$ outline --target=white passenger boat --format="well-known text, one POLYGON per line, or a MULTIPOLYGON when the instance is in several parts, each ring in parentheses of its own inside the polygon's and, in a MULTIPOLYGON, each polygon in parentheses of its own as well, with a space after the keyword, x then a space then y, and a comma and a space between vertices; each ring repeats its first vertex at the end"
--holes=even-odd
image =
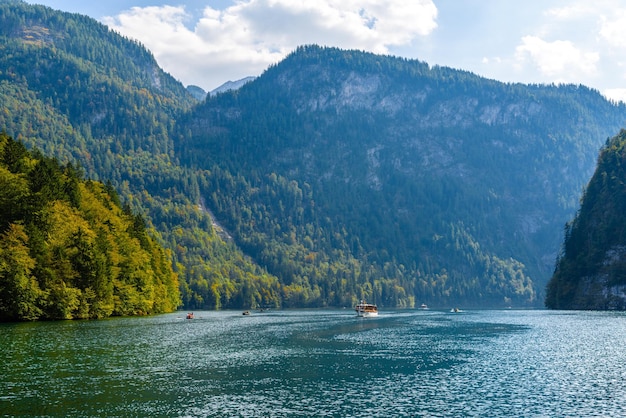
POLYGON ((378 311, 377 306, 373 304, 369 304, 362 300, 356 307, 355 309, 357 313, 357 316, 362 317, 371 317, 378 316, 378 311))

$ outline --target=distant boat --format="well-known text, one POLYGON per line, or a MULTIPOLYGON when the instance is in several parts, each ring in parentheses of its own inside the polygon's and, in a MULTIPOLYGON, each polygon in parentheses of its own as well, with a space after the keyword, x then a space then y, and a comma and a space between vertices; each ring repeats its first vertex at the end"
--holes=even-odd
POLYGON ((377 306, 373 304, 369 304, 362 300, 357 306, 356 304, 355 311, 357 312, 357 316, 362 317, 371 317, 378 316, 378 311, 377 306))
POLYGON ((427 305, 424 303, 422 303, 419 308, 419 309, 423 310, 427 310, 429 309, 427 305))
POLYGON ((250 311, 247 310, 243 312, 242 315, 250 315, 250 311))
POLYGON ((454 308, 449 312, 454 313, 458 313, 463 312, 458 308, 454 308))
POLYGON ((192 313, 187 313, 186 318, 187 319, 194 319, 194 314, 192 313))

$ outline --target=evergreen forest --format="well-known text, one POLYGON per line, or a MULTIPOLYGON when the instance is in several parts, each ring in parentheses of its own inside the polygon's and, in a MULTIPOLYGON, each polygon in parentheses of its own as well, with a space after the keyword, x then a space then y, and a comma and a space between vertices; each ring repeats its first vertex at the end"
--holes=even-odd
POLYGON ((29 152, 24 145, 5 134, 0 134, 0 320, 71 319, 160 313, 174 311, 181 303, 177 275, 172 271, 170 254, 161 248, 148 231, 143 217, 133 213, 128 206, 122 207, 119 197, 112 185, 83 179, 80 167, 71 163, 61 164, 55 159, 43 156, 37 149, 29 152))

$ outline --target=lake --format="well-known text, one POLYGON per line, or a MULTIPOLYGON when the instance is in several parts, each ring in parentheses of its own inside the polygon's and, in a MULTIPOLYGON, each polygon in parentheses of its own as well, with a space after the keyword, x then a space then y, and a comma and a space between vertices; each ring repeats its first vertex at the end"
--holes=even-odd
POLYGON ((72 321, 10 324, 0 324, 0 416, 71 416, 258 417, 417 417, 489 417, 626 416, 626 313, 494 310, 490 311, 382 310, 378 318, 357 318, 352 309, 273 311, 245 316, 238 312, 195 312, 195 319, 186 321, 184 313, 137 318, 120 318, 97 321, 72 321))

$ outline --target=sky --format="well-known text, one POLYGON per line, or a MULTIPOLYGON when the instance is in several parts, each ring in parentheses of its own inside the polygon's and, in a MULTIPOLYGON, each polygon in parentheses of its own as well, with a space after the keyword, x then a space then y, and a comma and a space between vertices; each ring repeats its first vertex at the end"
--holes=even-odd
POLYGON ((420 60, 431 65, 447 66, 505 82, 582 84, 596 89, 614 101, 626 101, 626 29, 626 0, 401 0, 30 0, 26 1, 60 10, 88 15, 127 37, 138 40, 152 52, 160 66, 185 85, 197 85, 208 92, 226 82, 259 75, 269 66, 277 63, 300 45, 312 44, 359 50, 420 60))

